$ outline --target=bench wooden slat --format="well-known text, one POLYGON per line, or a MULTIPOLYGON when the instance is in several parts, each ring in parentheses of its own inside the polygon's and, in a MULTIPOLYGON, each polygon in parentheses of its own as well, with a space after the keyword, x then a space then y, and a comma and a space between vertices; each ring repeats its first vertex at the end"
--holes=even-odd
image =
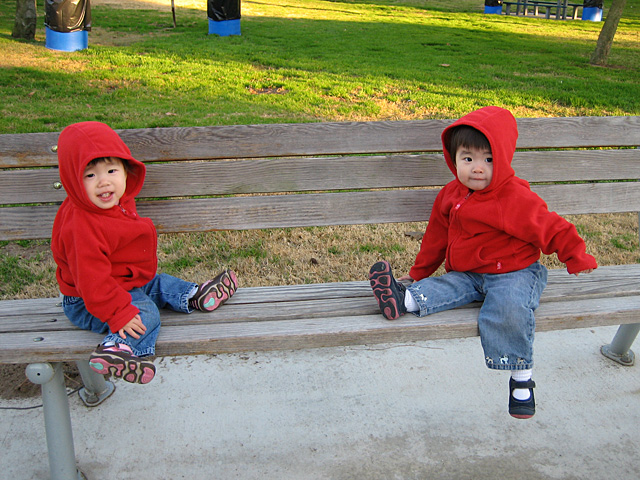
POLYGON ((2 135, 0 143, 0 168, 21 167, 50 166, 57 166, 57 158, 54 147, 56 146, 59 132, 53 132, 51 133, 6 134, 2 135))
MULTIPOLYGON (((362 192, 345 192, 318 194, 285 195, 138 202, 139 215, 152 218, 159 233, 252 229, 407 222, 420 222, 428 220, 432 204, 439 189, 423 190, 397 190, 362 192)), ((550 209, 562 214, 602 213, 640 211, 640 199, 635 193, 640 186, 639 182, 619 182, 576 185, 534 185, 532 189, 547 201, 550 209)), ((50 238, 53 221, 58 206, 54 205, 0 208, 0 240, 50 238)))
POLYGON ((140 197, 251 194, 368 189, 432 186, 443 185, 451 180, 452 176, 441 155, 407 155, 344 157, 264 159, 164 165, 149 165, 147 178, 140 197))
POLYGON ((605 181, 610 180, 629 180, 638 178, 638 164, 640 164, 640 149, 626 149, 614 150, 609 149, 605 150, 578 150, 556 151, 532 151, 516 152, 512 165, 517 175, 532 184, 545 182, 605 181))
MULTIPOLYGON (((223 158, 256 158, 290 156, 344 154, 422 152, 441 151, 440 133, 453 120, 414 120, 402 121, 288 124, 260 125, 245 125, 117 130, 136 158, 142 161, 154 161, 223 158)), ((640 116, 614 117, 518 118, 519 133, 518 148, 562 148, 635 146, 640 144, 640 116)), ((57 158, 50 148, 57 143, 58 132, 35 134, 4 134, 0 146, 0 168, 11 166, 56 166, 57 158)))
MULTIPOLYGON (((142 161, 162 161, 178 159, 184 160, 238 158, 257 158, 290 156, 365 153, 394 153, 422 151, 436 151, 441 149, 439 134, 452 120, 431 120, 427 121, 383 122, 366 122, 238 125, 206 127, 180 127, 145 129, 116 130, 129 147, 134 157, 142 161)), ((54 166, 58 160, 50 148, 57 144, 58 132, 24 138, 26 134, 3 135, 3 142, 0 146, 0 166, 54 166), (29 151, 24 151, 25 145, 29 145, 29 151)))
MULTIPOLYGON (((159 233, 223 230, 256 229, 279 227, 342 225, 365 223, 380 223, 414 221, 417 212, 426 211, 435 198, 437 190, 408 191, 352 192, 345 193, 246 197, 138 202, 139 214, 153 219, 159 233)), ((49 238, 58 206, 47 205, 39 206, 6 208, 0 209, 0 240, 49 238)), ((426 220, 428 216, 423 216, 418 219, 426 220)))
MULTIPOLYGON (((320 300, 336 298, 371 296, 371 292, 368 283, 360 281, 352 281, 348 282, 290 285, 285 286, 241 287, 238 294, 233 296, 226 304, 227 306, 235 304, 258 304, 266 301, 279 302, 292 302, 316 299, 320 300)), ((31 311, 31 315, 55 316, 62 312, 60 297, 48 298, 22 299, 0 301, 1 306, 0 313, 0 322, 5 322, 7 317, 22 315, 27 311, 31 311)))
MULTIPOLYGON (((293 191, 318 191, 435 186, 442 186, 451 180, 452 176, 441 155, 424 155, 365 156, 355 157, 260 159, 233 161, 157 164, 148 165, 147 179, 139 198, 275 193, 293 191)), ((638 175, 637 166, 640 162, 640 149, 588 150, 546 152, 534 151, 516 153, 513 164, 517 174, 531 183, 635 179, 638 175)), ((66 195, 63 189, 56 190, 53 184, 59 181, 57 169, 0 171, 0 204, 15 204, 51 202, 62 202, 66 195)))
MULTIPOLYGON (((640 294, 640 265, 612 265, 599 267, 594 274, 580 276, 579 280, 562 269, 549 269, 548 286, 542 296, 543 301, 553 301, 557 298, 606 297, 613 293, 624 295, 640 294)), ((349 281, 347 282, 287 285, 283 286, 242 287, 226 304, 227 306, 239 304, 259 304, 267 302, 292 302, 341 298, 351 298, 368 297, 372 296, 368 281, 349 281)), ((0 321, 5 322, 6 318, 23 315, 25 311, 31 311, 30 315, 54 316, 61 313, 60 298, 49 298, 21 299, 1 301, 0 321)), ((183 314, 177 314, 181 319, 183 314)))
MULTIPOLYGON (((360 313, 374 314, 379 311, 376 302, 369 289, 369 295, 357 298, 343 298, 319 299, 279 302, 271 302, 266 300, 257 307, 253 304, 237 303, 233 305, 227 304, 225 309, 209 314, 195 312, 187 316, 170 311, 163 312, 162 319, 162 325, 194 325, 208 323, 235 323, 273 321, 281 321, 299 318, 303 316, 307 318, 317 318, 332 317, 342 315, 346 311, 352 311, 360 313)), ((75 331, 76 329, 66 318, 61 308, 59 314, 54 317, 36 313, 29 321, 24 321, 19 317, 8 317, 3 319, 3 324, 0 332, 12 332, 75 331), (51 318, 56 318, 57 322, 51 322, 51 318)))
MULTIPOLYGON (((367 189, 443 185, 452 179, 452 175, 446 166, 441 155, 399 155, 395 156, 263 159, 236 161, 226 161, 154 164, 149 164, 144 186, 138 198, 201 196, 316 191, 367 189)), ((67 197, 63 189, 57 190, 53 188, 54 183, 59 181, 58 169, 0 171, 0 204, 16 204, 40 202, 61 202, 67 197)))

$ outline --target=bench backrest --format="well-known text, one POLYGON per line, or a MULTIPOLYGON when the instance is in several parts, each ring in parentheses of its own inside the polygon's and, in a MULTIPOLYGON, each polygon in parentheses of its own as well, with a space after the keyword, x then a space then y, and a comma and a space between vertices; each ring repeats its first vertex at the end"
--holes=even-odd
MULTIPOLYGON (((148 164, 148 175, 138 203, 140 215, 152 217, 160 233, 200 231, 427 221, 430 207, 441 186, 453 179, 443 160, 440 133, 452 120, 422 120, 416 121, 291 124, 118 130, 136 158, 148 164)), ((640 134, 640 117, 518 118, 520 136, 513 164, 516 174, 528 180, 549 206, 560 214, 599 213, 640 211, 640 185, 637 181, 640 158, 640 134)), ((49 238, 55 213, 65 194, 59 183, 55 147, 59 133, 0 134, 0 214, 0 240, 49 238)))

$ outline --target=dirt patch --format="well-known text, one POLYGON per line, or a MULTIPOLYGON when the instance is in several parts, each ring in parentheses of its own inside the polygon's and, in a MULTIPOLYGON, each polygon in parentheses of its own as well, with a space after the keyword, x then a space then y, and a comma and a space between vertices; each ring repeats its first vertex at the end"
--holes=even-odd
MULTIPOLYGON (((0 399, 20 399, 38 397, 41 393, 41 389, 40 385, 34 384, 27 379, 25 371, 27 364, 18 364, 14 365, 0 365, 0 399)), ((75 390, 82 387, 82 382, 76 365, 72 363, 63 363, 63 372, 67 389, 71 390, 75 390)))
POLYGON ((40 243, 33 243, 26 247, 18 243, 9 243, 1 247, 0 251, 3 255, 17 257, 23 259, 31 259, 42 255, 46 256, 50 255, 50 247, 48 242, 44 242, 40 243))
MULTIPOLYGON (((103 5, 115 8, 130 9, 153 9, 171 11, 171 0, 91 0, 91 6, 93 7, 103 5)), ((197 8, 206 9, 207 4, 206 0, 199 1, 189 0, 175 0, 174 4, 176 8, 197 8)))

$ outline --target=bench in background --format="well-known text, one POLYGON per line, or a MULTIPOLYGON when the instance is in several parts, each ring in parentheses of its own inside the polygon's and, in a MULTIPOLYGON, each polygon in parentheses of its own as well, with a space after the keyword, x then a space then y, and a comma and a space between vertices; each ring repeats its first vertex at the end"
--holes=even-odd
POLYGON ((505 15, 511 15, 511 6, 515 7, 515 15, 519 15, 526 16, 530 13, 536 17, 540 14, 540 7, 544 8, 545 14, 545 18, 549 19, 553 10, 555 10, 555 19, 567 20, 568 8, 573 8, 570 18, 574 20, 578 19, 578 8, 583 8, 583 3, 570 3, 564 0, 551 1, 533 0, 517 0, 515 1, 504 1, 502 2, 505 7, 505 15))
MULTIPOLYGON (((297 124, 141 129, 118 131, 136 158, 148 164, 147 180, 138 202, 140 215, 152 217, 160 233, 427 221, 438 189, 453 178, 441 155, 440 133, 451 120, 297 124)), ((420 318, 408 315, 389 323, 382 317, 366 280, 337 283, 241 288, 225 307, 211 314, 163 312, 163 327, 156 346, 158 356, 190 355, 411 341, 477 336, 477 305, 420 318)), ((580 117, 572 118, 519 118, 520 137, 513 167, 560 214, 640 212, 640 184, 637 180, 640 157, 640 117, 580 117)), ((81 395, 88 405, 98 404, 111 394, 114 386, 88 368, 87 359, 102 336, 77 329, 65 318, 57 298, 0 301, 0 363, 27 363, 27 377, 41 385, 52 479, 77 478, 68 402, 61 370, 62 361, 77 361, 85 386, 81 395)), ((536 315, 538 331, 613 325, 621 325, 611 344, 602 348, 604 353, 622 364, 633 365, 632 344, 640 328, 640 264, 601 267, 590 275, 570 277, 565 270, 550 270, 549 282, 536 315)), ((58 133, 0 134, 0 240, 49 239, 55 213, 65 195, 58 178, 55 149, 58 133)))

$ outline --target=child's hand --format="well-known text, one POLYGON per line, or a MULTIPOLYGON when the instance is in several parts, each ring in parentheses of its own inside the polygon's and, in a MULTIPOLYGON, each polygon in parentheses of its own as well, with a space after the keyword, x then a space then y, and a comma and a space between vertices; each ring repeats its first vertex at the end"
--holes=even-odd
POLYGON ((143 323, 139 315, 137 315, 131 320, 118 332, 122 339, 126 339, 126 334, 127 334, 136 339, 139 339, 141 335, 146 332, 146 327, 143 323))
POLYGON ((574 275, 577 277, 582 273, 586 274, 591 273, 595 270, 593 269, 588 269, 580 272, 575 273, 574 275))
POLYGON ((414 280, 408 275, 407 275, 400 277, 398 280, 401 282, 409 282, 410 284, 414 283, 414 280))

